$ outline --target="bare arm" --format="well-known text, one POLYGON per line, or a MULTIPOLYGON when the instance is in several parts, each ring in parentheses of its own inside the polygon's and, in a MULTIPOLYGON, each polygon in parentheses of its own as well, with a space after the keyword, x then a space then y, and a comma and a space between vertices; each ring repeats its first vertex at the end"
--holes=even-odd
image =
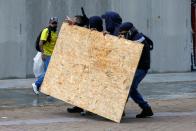
POLYGON ((42 60, 45 60, 46 59, 46 55, 44 55, 43 44, 44 46, 45 41, 41 40, 40 39, 39 47, 40 45, 40 50, 42 54, 42 60))
POLYGON ((65 22, 66 22, 70 25, 75 25, 76 22, 74 18, 69 18, 71 17, 66 16, 65 22))
POLYGON ((41 52, 44 53, 43 46, 45 42, 45 41, 40 40, 39 44, 41 52))

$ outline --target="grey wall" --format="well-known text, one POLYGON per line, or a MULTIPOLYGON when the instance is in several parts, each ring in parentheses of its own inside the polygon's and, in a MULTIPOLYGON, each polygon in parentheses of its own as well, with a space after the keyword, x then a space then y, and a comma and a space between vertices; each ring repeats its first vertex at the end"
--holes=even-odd
POLYGON ((17 2, 14 0, 1 0, 0 3, 0 78, 21 77, 25 77, 26 75, 26 43, 25 38, 26 40, 25 27, 26 22, 25 18, 26 14, 25 13, 25 8, 21 8, 22 4, 23 6, 25 2, 25 0, 17 0, 17 2))
POLYGON ((153 51, 152 58, 154 58, 152 61, 152 71, 157 72, 175 72, 190 71, 191 69, 191 48, 192 44, 191 39, 191 0, 178 0, 152 0, 151 6, 152 10, 150 28, 150 33, 155 42, 155 50, 153 51))
POLYGON ((24 78, 32 76, 32 72, 33 58, 36 53, 34 46, 34 42, 41 28, 47 26, 48 20, 51 16, 59 16, 61 23, 66 15, 73 16, 81 13, 79 8, 83 5, 88 16, 96 15, 100 15, 106 11, 111 10, 118 11, 125 21, 132 21, 138 29, 152 38, 154 42, 154 49, 152 52, 152 65, 151 72, 181 72, 190 71, 191 65, 190 57, 191 53, 191 31, 190 27, 191 23, 190 20, 191 16, 190 9, 190 0, 166 0, 91 0, 16 0, 1 0, 0 3, 0 60, 0 79, 9 78, 24 78))

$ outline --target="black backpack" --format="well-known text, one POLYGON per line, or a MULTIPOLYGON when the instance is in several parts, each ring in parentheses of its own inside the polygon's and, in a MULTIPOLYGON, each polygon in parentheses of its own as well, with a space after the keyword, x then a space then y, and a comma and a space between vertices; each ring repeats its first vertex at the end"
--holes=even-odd
POLYGON ((153 45, 153 41, 148 37, 144 35, 146 41, 150 48, 150 50, 153 50, 154 46, 153 45))
MULTIPOLYGON (((38 52, 41 52, 39 44, 41 35, 43 31, 43 29, 42 29, 37 37, 35 44, 35 47, 38 52)), ((51 38, 51 30, 48 28, 49 31, 47 41, 50 42, 51 38)))

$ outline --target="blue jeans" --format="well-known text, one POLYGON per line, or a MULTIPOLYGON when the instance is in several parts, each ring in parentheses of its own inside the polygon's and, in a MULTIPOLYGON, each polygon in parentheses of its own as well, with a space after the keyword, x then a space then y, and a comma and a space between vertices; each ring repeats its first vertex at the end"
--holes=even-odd
POLYGON ((49 55, 44 61, 44 72, 39 76, 37 82, 36 80, 35 84, 38 88, 39 89, 42 83, 46 72, 51 58, 49 55))
POLYGON ((138 69, 137 69, 134 77, 132 85, 130 90, 129 95, 133 100, 133 101, 139 105, 142 109, 145 109, 150 107, 146 101, 145 102, 142 96, 138 91, 138 86, 141 81, 142 81, 145 76, 146 76, 147 72, 146 70, 138 69))

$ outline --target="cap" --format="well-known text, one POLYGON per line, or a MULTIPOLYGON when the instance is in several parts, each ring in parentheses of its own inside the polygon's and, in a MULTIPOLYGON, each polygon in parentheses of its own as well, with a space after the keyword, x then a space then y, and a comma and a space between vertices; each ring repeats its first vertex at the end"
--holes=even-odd
POLYGON ((130 22, 126 22, 122 24, 121 24, 119 28, 120 33, 122 31, 128 31, 132 29, 134 27, 132 23, 130 22))
POLYGON ((54 22, 58 23, 58 18, 56 17, 51 17, 49 21, 50 23, 54 22))

